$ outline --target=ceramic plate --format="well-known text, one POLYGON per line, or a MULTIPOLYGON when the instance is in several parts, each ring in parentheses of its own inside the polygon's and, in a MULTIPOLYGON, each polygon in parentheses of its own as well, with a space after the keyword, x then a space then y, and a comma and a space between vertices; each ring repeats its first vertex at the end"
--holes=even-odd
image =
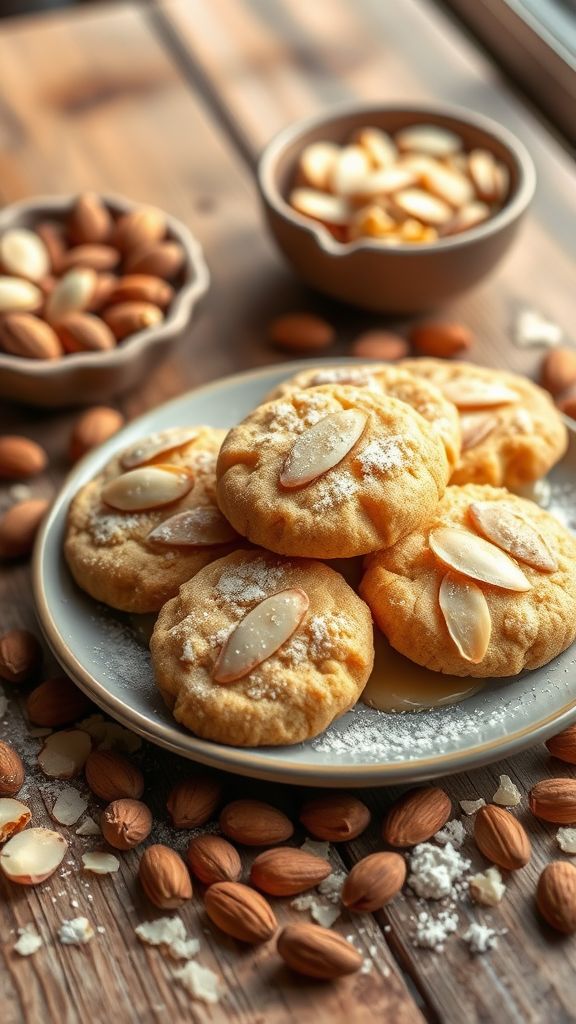
MULTIPOLYGON (((508 680, 487 680, 479 690, 462 702, 428 710, 398 714, 379 712, 361 703, 312 742, 284 748, 237 749, 198 739, 173 720, 154 686, 146 643, 150 622, 133 620, 96 603, 76 587, 64 563, 62 548, 67 508, 75 491, 98 472, 116 450, 149 433, 169 427, 202 423, 225 428, 239 421, 279 382, 302 368, 304 364, 285 364, 230 377, 182 396, 142 416, 77 465, 65 483, 43 527, 35 552, 34 585, 38 614, 49 645, 64 669, 103 710, 146 738, 187 758, 230 771, 276 781, 331 786, 381 785, 422 780, 492 762, 527 747, 568 726, 576 717, 576 646, 543 668, 508 680)), ((568 454, 550 475, 550 509, 572 529, 576 529, 576 435, 572 431, 568 454)), ((396 686, 395 674, 403 670, 399 662, 382 685, 396 686)))

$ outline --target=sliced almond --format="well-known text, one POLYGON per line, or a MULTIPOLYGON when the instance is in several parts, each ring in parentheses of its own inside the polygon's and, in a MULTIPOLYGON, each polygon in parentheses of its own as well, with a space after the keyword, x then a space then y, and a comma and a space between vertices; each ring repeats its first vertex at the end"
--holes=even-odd
POLYGON ((330 414, 323 418, 299 436, 295 442, 283 465, 280 476, 280 485, 287 489, 300 488, 323 475, 342 461, 358 441, 365 429, 367 421, 367 415, 357 410, 350 409, 330 414))
POLYGON ((179 449, 196 439, 198 435, 198 428, 184 428, 180 429, 172 429, 156 433, 137 442, 122 453, 120 460, 124 469, 133 469, 151 462, 159 456, 179 449))
POLYGON ((460 417, 460 424, 462 435, 462 451, 467 451, 476 447, 494 431, 498 424, 498 421, 496 417, 488 415, 465 414, 460 417))
POLYGON ((489 645, 492 625, 488 605, 483 592, 476 584, 463 580, 454 573, 447 573, 441 583, 439 593, 439 603, 450 635, 462 657, 473 664, 478 664, 483 660, 489 645))
POLYGON ((310 145, 305 148, 300 157, 299 168, 302 177, 308 186, 314 189, 324 190, 328 189, 329 179, 340 149, 336 144, 328 142, 318 142, 310 145))
POLYGON ((57 832, 45 828, 39 827, 25 830, 12 837, 5 845, 0 853, 0 867, 6 877, 17 884, 30 885, 39 884, 51 876, 61 863, 69 846, 64 837, 57 832))
POLYGON ((102 490, 102 500, 109 506, 122 511, 145 511, 173 503, 187 494, 192 488, 194 481, 192 474, 186 469, 167 464, 161 464, 152 466, 139 467, 109 481, 102 490))
POLYGON ((358 184, 366 177, 370 170, 370 160, 365 150, 360 145, 349 145, 340 148, 330 172, 329 181, 330 189, 338 196, 348 196, 356 192, 358 184))
POLYGON ((486 408, 513 403, 519 400, 519 394, 501 383, 460 378, 442 383, 441 389, 446 398, 461 409, 486 408))
POLYGON ((452 527, 441 527, 431 531, 429 538, 429 545, 436 557, 445 565, 470 578, 512 591, 523 592, 531 590, 531 584, 516 563, 497 546, 463 529, 452 527))
POLYGON ((91 749, 91 737, 86 731, 76 729, 57 732, 48 736, 38 756, 38 764, 45 775, 52 778, 67 779, 79 774, 83 767, 91 749))
POLYGON ((82 863, 85 870, 97 874, 108 874, 117 872, 120 866, 120 862, 118 858, 110 853, 109 852, 89 852, 82 855, 82 863))
POLYGON ((3 843, 13 835, 23 830, 31 819, 31 812, 29 808, 19 800, 8 798, 0 798, 0 843, 3 843))
POLYGON ((150 531, 147 539, 156 543, 166 545, 199 547, 224 544, 233 541, 238 535, 216 506, 201 506, 177 514, 164 521, 150 531))
POLYGON ((498 163, 493 154, 487 150, 475 149, 469 154, 468 163, 469 174, 479 199, 488 203, 497 202, 504 198, 508 188, 508 181, 506 169, 498 163))
POLYGON ((396 146, 391 137, 385 132, 380 129, 372 127, 361 128, 356 134, 353 140, 365 150, 373 166, 380 169, 389 167, 393 165, 397 158, 398 154, 396 146))
POLYGON ((220 683, 231 683, 247 675, 251 670, 271 656, 286 642, 299 626, 309 606, 309 597, 301 588, 292 588, 281 592, 263 600, 244 617, 228 638, 217 659, 213 675, 214 681, 220 683))
POLYGON ((59 823, 68 826, 76 823, 85 811, 88 805, 88 800, 84 797, 73 787, 65 786, 59 794, 53 806, 51 813, 52 818, 59 823))
POLYGON ((454 208, 459 208, 471 202, 474 198, 474 191, 470 180, 463 174, 436 161, 430 160, 422 175, 422 183, 428 191, 454 208))
POLYGON ((408 166, 396 165, 395 166, 377 170, 367 174, 357 182, 354 192, 354 197, 374 198, 380 195, 384 196, 389 195, 401 189, 405 189, 417 182, 417 176, 414 170, 408 166))
POLYGON ((472 502, 469 507, 469 516, 477 530, 486 538, 511 555, 541 572, 550 573, 557 571, 558 565, 552 553, 541 535, 530 523, 500 502, 472 502))
POLYGON ((394 197, 395 204, 404 214, 426 224, 434 226, 441 226, 449 222, 452 217, 452 208, 444 200, 432 195, 423 189, 409 188, 397 192, 394 197))
POLYGON ((350 217, 350 208, 348 202, 343 197, 327 194, 316 190, 305 188, 297 188, 290 193, 290 203, 297 212, 326 224, 343 226, 348 224, 350 217))
POLYGON ((457 134, 449 130, 438 126, 422 124, 410 126, 396 133, 395 140, 398 147, 402 152, 411 151, 435 157, 446 157, 456 153, 462 148, 462 140, 457 134))
POLYGON ((466 204, 456 211, 453 217, 442 229, 442 234, 445 236, 456 234, 469 229, 483 222, 489 218, 491 213, 490 207, 485 203, 479 201, 475 201, 466 204))

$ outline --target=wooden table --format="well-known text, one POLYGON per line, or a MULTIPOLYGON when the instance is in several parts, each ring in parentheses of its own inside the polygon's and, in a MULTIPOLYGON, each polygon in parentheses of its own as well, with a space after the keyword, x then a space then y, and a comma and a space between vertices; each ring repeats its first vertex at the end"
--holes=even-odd
MULTIPOLYGON (((377 319, 334 306, 304 290, 282 265, 260 224, 251 170, 259 150, 273 132, 291 120, 349 98, 456 101, 507 123, 528 144, 538 167, 539 187, 533 211, 515 251, 493 279, 446 311, 470 325, 479 337, 473 358, 534 373, 542 353, 513 347, 510 328, 519 307, 534 306, 569 331, 576 241, 576 179, 572 162, 551 133, 453 24, 428 0, 325 2, 241 0, 161 0, 157 3, 103 5, 0 23, 0 60, 4 90, 0 107, 0 193, 4 203, 34 194, 93 189, 121 193, 162 206, 189 224, 204 246, 214 279, 207 311, 193 332, 193 349, 183 348, 121 403, 130 417, 201 381, 276 359, 264 343, 264 327, 269 316, 300 308, 326 313, 338 324, 340 352, 360 329, 377 324, 377 319)), ((225 996, 215 1008, 191 1001, 173 977, 174 964, 136 941, 133 927, 155 916, 134 882, 139 853, 124 856, 120 873, 86 885, 76 869, 37 888, 0 887, 1 1008, 2 1024, 91 1021, 309 1022, 382 1021, 398 1024, 420 1021, 574 1021, 576 943, 554 935, 538 922, 533 905, 536 880, 544 863, 556 856, 553 828, 530 822, 535 852, 529 865, 512 879, 494 920, 508 931, 494 952, 474 958, 456 937, 442 956, 413 947, 415 900, 404 895, 377 916, 343 917, 336 927, 376 953, 371 971, 333 985, 306 983, 288 975, 266 949, 242 950, 209 927, 198 899, 181 912, 185 924, 202 939, 201 962, 221 973, 225 996), (61 946, 55 936, 61 919, 83 914, 106 930, 83 949, 61 946), (34 921, 46 940, 43 948, 27 960, 12 952, 16 927, 34 921)), ((35 495, 52 494, 66 470, 66 442, 74 415, 3 408, 1 427, 39 438, 51 452, 51 470, 33 486, 35 495)), ((505 764, 444 780, 452 799, 492 796, 500 772, 508 772, 524 792, 538 778, 572 771, 549 758, 541 746, 505 764)), ((28 566, 3 568, 0 590, 0 627, 33 624, 28 566)), ((151 747, 144 753, 148 800, 161 821, 168 782, 187 765, 151 747)), ((378 823, 391 792, 373 791, 365 795, 374 811, 375 826, 358 841, 337 849, 346 866, 378 847, 378 823)), ((28 788, 37 824, 50 823, 51 789, 35 774, 28 788)), ((0 736, 21 735, 21 712, 14 698, 0 736)), ((268 793, 268 787, 230 778, 231 793, 268 793)), ((299 793, 275 788, 271 797, 295 811, 299 793)), ((285 900, 278 916, 302 919, 285 900)), ((466 848, 479 867, 482 860, 469 842, 466 848)), ((463 904, 461 921, 475 915, 463 904)), ((74 864, 81 852, 72 842, 74 864)))

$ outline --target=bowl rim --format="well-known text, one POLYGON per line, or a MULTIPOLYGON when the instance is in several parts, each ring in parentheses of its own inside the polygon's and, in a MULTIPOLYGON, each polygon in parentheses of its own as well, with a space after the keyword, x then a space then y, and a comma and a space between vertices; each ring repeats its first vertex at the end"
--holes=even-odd
POLYGON ((327 111, 290 123, 273 136, 261 152, 256 171, 257 183, 265 203, 286 222, 305 231, 330 256, 339 258, 363 251, 407 258, 448 251, 464 247, 491 236, 520 218, 532 201, 536 186, 536 171, 534 163, 525 145, 512 131, 486 115, 473 112, 457 105, 429 103, 389 103, 348 101, 334 106, 327 111), (518 169, 518 184, 515 195, 496 213, 480 224, 455 235, 419 245, 399 242, 393 246, 383 246, 377 240, 360 239, 345 243, 337 241, 322 224, 294 210, 285 199, 276 181, 276 165, 286 147, 302 139, 309 132, 325 124, 332 125, 340 119, 351 116, 387 112, 411 115, 433 115, 466 124, 497 140, 514 159, 518 169))
MULTIPOLYGON (((201 244, 184 223, 162 209, 166 217, 168 232, 181 243, 186 253, 187 279, 176 293, 169 314, 161 323, 134 333, 128 344, 122 343, 111 350, 69 353, 59 359, 28 359, 0 351, 0 370, 7 370, 30 379, 63 376, 76 370, 105 369, 120 368, 148 348, 166 340, 185 329, 196 304, 207 293, 210 283, 210 275, 201 244)), ((32 214, 36 211, 47 218, 67 212, 79 192, 60 195, 41 195, 11 203, 0 211, 0 233, 18 225, 18 219, 32 214)), ((121 212, 127 212, 148 204, 132 200, 118 193, 96 193, 106 206, 121 212)))

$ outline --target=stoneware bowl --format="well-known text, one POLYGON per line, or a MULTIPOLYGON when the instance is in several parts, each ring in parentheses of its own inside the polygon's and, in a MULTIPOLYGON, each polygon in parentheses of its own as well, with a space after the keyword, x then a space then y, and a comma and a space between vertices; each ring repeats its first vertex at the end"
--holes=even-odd
POLYGON ((524 146, 511 132, 489 119, 459 108, 430 106, 409 107, 355 104, 296 123, 281 131, 264 150, 258 168, 258 184, 267 223, 275 241, 295 272, 307 283, 325 294, 374 312, 414 314, 433 309, 476 284, 492 271, 508 250, 534 194, 536 176, 532 160, 524 146), (456 236, 421 245, 406 244, 386 248, 375 240, 363 239, 341 244, 319 223, 293 210, 286 198, 293 183, 299 155, 306 146, 321 139, 343 143, 359 128, 370 125, 392 132, 419 122, 450 128, 460 135, 467 150, 478 147, 487 149, 506 165, 510 176, 510 193, 502 209, 487 221, 456 236))
MULTIPOLYGON (((164 321, 160 324, 134 334, 110 351, 73 353, 56 360, 38 360, 23 358, 0 351, 0 397, 40 406, 51 407, 94 403, 131 389, 151 372, 156 365, 183 336, 209 287, 209 274, 200 245, 183 223, 166 214, 167 237, 180 243, 187 253, 180 284, 164 321)), ((0 212, 0 235, 11 227, 31 227, 41 219, 62 219, 70 209, 76 196, 40 197, 11 205, 0 212)), ((122 214, 142 205, 117 196, 102 196, 104 203, 115 213, 122 214)))

